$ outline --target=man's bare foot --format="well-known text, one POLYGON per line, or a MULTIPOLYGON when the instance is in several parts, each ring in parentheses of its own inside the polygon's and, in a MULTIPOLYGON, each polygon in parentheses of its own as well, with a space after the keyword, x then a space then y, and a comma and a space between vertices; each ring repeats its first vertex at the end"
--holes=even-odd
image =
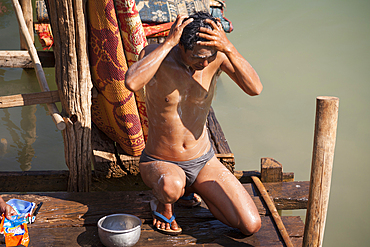
POLYGON ((200 196, 195 193, 185 193, 183 197, 180 198, 177 202, 178 205, 191 208, 194 207, 198 206, 200 205, 202 200, 200 196))
POLYGON ((171 235, 176 235, 181 234, 182 230, 178 225, 175 219, 173 209, 173 204, 164 204, 155 199, 150 202, 150 204, 153 216, 153 226, 158 230, 163 233, 171 235))

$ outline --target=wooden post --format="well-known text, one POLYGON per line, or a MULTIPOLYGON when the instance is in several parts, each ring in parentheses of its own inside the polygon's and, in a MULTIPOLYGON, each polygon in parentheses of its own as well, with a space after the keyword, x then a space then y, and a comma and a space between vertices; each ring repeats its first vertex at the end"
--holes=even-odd
POLYGON ((283 180, 283 174, 282 167, 281 163, 280 163, 274 159, 270 158, 261 158, 261 181, 264 182, 282 182, 283 180))
POLYGON ((54 40, 55 66, 56 81, 58 86, 60 97, 64 112, 67 117, 66 128, 63 134, 65 149, 65 158, 69 171, 68 191, 84 192, 90 190, 91 180, 91 93, 92 85, 90 75, 90 69, 87 54, 85 15, 82 1, 78 0, 49 0, 50 11, 49 15, 51 23, 54 40))
MULTIPOLYGON (((21 31, 21 32, 25 39, 27 45, 28 51, 31 57, 38 81, 42 91, 50 91, 48 86, 44 72, 42 68, 41 63, 38 57, 36 49, 33 43, 27 28, 22 12, 21 7, 18 0, 12 0, 12 1, 18 21, 21 31)), ((50 114, 51 114, 52 118, 56 125, 59 130, 63 130, 65 128, 65 124, 63 119, 60 114, 55 104, 47 104, 48 109, 50 114)))
MULTIPOLYGON (((34 39, 33 20, 33 11, 32 4, 31 0, 19 0, 19 4, 20 4, 24 19, 29 33, 32 41, 32 43, 34 43, 34 39)), ((27 43, 22 33, 21 28, 20 31, 20 49, 23 50, 27 50, 27 43)))
POLYGON ((312 162, 309 195, 304 234, 303 245, 304 247, 313 246, 317 247, 322 245, 329 198, 331 178, 333 163, 336 137, 338 113, 339 99, 335 97, 324 97, 317 97, 316 114, 315 124, 314 141, 312 162))

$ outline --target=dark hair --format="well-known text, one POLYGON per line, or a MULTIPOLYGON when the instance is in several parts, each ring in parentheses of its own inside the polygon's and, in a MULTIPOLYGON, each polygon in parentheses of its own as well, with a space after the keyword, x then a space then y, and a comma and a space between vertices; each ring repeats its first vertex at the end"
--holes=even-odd
POLYGON ((180 39, 180 43, 184 46, 185 51, 188 50, 193 50, 194 46, 195 45, 197 41, 207 41, 207 39, 201 38, 200 37, 196 35, 199 31, 200 27, 205 27, 212 30, 213 29, 211 25, 205 22, 206 19, 209 19, 217 23, 217 19, 210 15, 209 13, 205 12, 197 12, 187 18, 187 19, 183 20, 185 21, 188 19, 193 18, 193 21, 186 26, 185 27, 182 34, 180 39))

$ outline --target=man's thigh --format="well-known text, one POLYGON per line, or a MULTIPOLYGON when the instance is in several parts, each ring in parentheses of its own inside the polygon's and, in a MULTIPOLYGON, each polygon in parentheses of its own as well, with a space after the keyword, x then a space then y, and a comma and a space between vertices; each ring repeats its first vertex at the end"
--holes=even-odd
POLYGON ((192 186, 201 196, 207 204, 212 213, 214 213, 216 217, 221 213, 223 217, 229 221, 231 225, 237 224, 238 220, 247 221, 252 220, 257 215, 258 217, 258 212, 253 201, 248 193, 242 185, 230 171, 214 156, 205 166, 198 175, 197 179, 192 186))

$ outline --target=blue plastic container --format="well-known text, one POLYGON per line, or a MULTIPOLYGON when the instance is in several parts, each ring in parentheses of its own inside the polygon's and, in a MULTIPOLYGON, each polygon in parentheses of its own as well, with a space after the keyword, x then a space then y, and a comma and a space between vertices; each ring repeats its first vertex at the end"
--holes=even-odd
POLYGON ((34 204, 30 202, 22 200, 16 199, 11 199, 6 203, 16 209, 18 214, 25 214, 30 213, 33 208, 34 204))

